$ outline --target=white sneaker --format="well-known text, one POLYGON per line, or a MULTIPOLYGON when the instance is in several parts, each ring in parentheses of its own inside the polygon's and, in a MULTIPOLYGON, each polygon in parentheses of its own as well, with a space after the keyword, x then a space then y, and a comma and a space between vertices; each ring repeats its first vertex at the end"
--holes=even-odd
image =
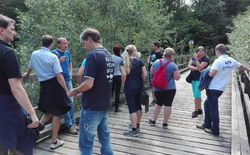
POLYGON ((55 149, 61 146, 63 146, 64 142, 64 141, 57 139, 56 143, 51 143, 50 145, 50 149, 55 149))

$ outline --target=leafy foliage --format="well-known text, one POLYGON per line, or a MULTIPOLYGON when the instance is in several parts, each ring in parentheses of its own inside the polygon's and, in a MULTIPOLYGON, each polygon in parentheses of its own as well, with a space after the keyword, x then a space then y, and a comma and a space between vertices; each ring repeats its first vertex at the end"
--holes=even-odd
POLYGON ((111 49, 114 44, 118 43, 124 46, 128 44, 133 43, 137 46, 139 50, 143 50, 149 48, 152 41, 158 39, 162 31, 164 25, 168 24, 168 16, 163 16, 161 13, 161 1, 159 0, 147 0, 118 0, 120 1, 112 0, 52 0, 54 1, 46 0, 26 0, 27 12, 20 12, 19 18, 21 22, 21 26, 19 48, 20 53, 25 53, 26 57, 22 57, 23 63, 25 63, 29 58, 30 53, 40 47, 40 40, 42 35, 49 34, 56 38, 62 36, 68 38, 69 42, 69 47, 72 53, 74 62, 73 66, 79 66, 83 56, 82 48, 79 41, 79 36, 83 29, 87 27, 93 27, 97 29, 101 32, 104 46, 111 49))
POLYGON ((234 26, 234 28, 232 32, 228 34, 229 39, 230 43, 230 50, 237 59, 244 62, 245 63, 250 64, 250 54, 249 56, 250 50, 250 35, 249 31, 250 23, 250 6, 247 11, 243 14, 238 16, 233 20, 234 26))

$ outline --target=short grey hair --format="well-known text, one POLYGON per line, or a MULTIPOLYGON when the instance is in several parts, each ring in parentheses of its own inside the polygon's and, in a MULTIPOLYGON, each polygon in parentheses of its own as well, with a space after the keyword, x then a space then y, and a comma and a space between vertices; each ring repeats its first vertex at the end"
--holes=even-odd
POLYGON ((93 28, 88 28, 86 29, 81 33, 80 38, 80 42, 85 41, 83 40, 88 40, 90 37, 94 42, 98 43, 102 43, 102 41, 101 36, 99 31, 93 28))

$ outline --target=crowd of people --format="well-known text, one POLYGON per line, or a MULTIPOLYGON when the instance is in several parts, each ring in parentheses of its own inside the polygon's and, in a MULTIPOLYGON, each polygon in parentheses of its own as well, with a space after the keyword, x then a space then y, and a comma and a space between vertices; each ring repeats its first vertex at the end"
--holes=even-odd
MULTIPOLYGON (((57 49, 53 50, 54 44, 54 38, 49 35, 43 35, 41 41, 42 47, 38 50, 32 52, 27 71, 23 76, 29 76, 32 70, 36 72, 37 79, 40 84, 40 92, 38 104, 38 108, 43 114, 42 118, 39 120, 31 104, 27 94, 21 83, 22 74, 21 74, 19 62, 14 50, 10 45, 16 35, 15 28, 15 20, 0 14, 0 123, 5 125, 0 125, 0 154, 7 155, 10 149, 18 154, 33 155, 34 139, 33 130, 37 129, 52 120, 52 134, 50 149, 55 149, 63 145, 64 141, 58 139, 58 133, 60 126, 60 120, 63 115, 65 118, 65 124, 70 134, 79 134, 79 147, 82 155, 89 155, 93 154, 93 148, 94 138, 97 132, 98 138, 101 145, 100 150, 101 154, 110 155, 114 155, 111 144, 108 122, 108 112, 111 106, 111 97, 114 93, 115 103, 114 113, 122 112, 119 107, 121 88, 124 84, 124 91, 129 113, 130 123, 130 129, 122 134, 127 137, 137 137, 140 133, 140 123, 142 116, 142 107, 140 101, 141 94, 144 88, 144 84, 147 79, 151 87, 153 99, 151 104, 154 108, 153 113, 153 118, 148 121, 149 125, 155 126, 161 110, 162 106, 164 107, 164 116, 162 124, 162 128, 167 128, 172 109, 172 104, 177 90, 175 81, 180 79, 181 76, 177 64, 173 61, 175 53, 174 49, 169 47, 163 50, 160 47, 160 43, 156 41, 152 45, 152 50, 148 57, 147 64, 147 68, 141 58, 141 53, 137 51, 136 45, 126 45, 125 51, 121 54, 121 48, 118 44, 113 47, 113 55, 102 45, 102 39, 99 31, 92 28, 88 28, 83 31, 80 36, 80 41, 87 53, 87 57, 83 61, 77 75, 77 87, 72 88, 72 64, 67 39, 63 37, 57 39, 57 49), (76 123, 74 113, 74 103, 73 96, 81 96, 80 128, 76 123), (160 87, 152 82, 155 77, 160 75, 164 76, 164 85, 160 87), (27 115, 31 117, 31 122, 27 123, 27 115)), ((249 67, 238 62, 227 54, 227 47, 223 44, 218 44, 215 48, 215 52, 217 59, 213 62, 208 75, 212 79, 206 91, 207 98, 204 103, 204 124, 197 125, 198 128, 217 136, 220 134, 219 125, 219 118, 218 99, 224 91, 232 73, 233 68, 250 71, 249 67)), ((199 87, 199 80, 203 70, 208 67, 209 61, 206 55, 205 48, 200 46, 194 56, 189 62, 188 67, 191 71, 191 80, 195 109, 192 113, 193 118, 203 113, 201 103, 201 93, 199 87)))

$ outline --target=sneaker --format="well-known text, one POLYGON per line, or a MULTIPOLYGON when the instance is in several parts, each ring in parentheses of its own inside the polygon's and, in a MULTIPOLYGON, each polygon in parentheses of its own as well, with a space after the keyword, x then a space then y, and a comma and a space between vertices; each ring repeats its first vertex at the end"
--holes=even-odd
POLYGON ((121 112, 121 110, 119 109, 115 109, 114 113, 115 112, 121 112))
POLYGON ((197 128, 200 129, 205 130, 205 128, 204 124, 200 125, 196 125, 197 128))
POLYGON ((77 135, 78 133, 78 132, 75 127, 76 126, 73 126, 69 128, 67 132, 73 135, 77 135))
POLYGON ((168 123, 163 123, 162 125, 164 129, 167 129, 168 123))
POLYGON ((154 121, 150 119, 149 118, 149 123, 151 126, 155 126, 156 122, 157 121, 154 121))
POLYGON ((126 132, 123 133, 124 136, 129 137, 138 137, 139 135, 139 130, 131 131, 133 130, 126 132))
POLYGON ((192 118, 196 118, 198 115, 198 111, 194 111, 193 113, 192 111, 192 118))
POLYGON ((64 141, 57 139, 55 143, 51 143, 50 145, 50 149, 55 149, 61 146, 63 146, 64 142, 64 141))
POLYGON ((206 128, 203 130, 207 133, 211 134, 215 136, 219 136, 219 133, 215 133, 211 131, 213 130, 206 128))
MULTIPOLYGON (((137 124, 137 130, 140 131, 140 125, 137 124)), ((132 125, 130 123, 128 126, 129 129, 132 129, 132 125)))
POLYGON ((198 113, 197 111, 198 115, 203 114, 203 113, 202 109, 198 109, 198 113))

